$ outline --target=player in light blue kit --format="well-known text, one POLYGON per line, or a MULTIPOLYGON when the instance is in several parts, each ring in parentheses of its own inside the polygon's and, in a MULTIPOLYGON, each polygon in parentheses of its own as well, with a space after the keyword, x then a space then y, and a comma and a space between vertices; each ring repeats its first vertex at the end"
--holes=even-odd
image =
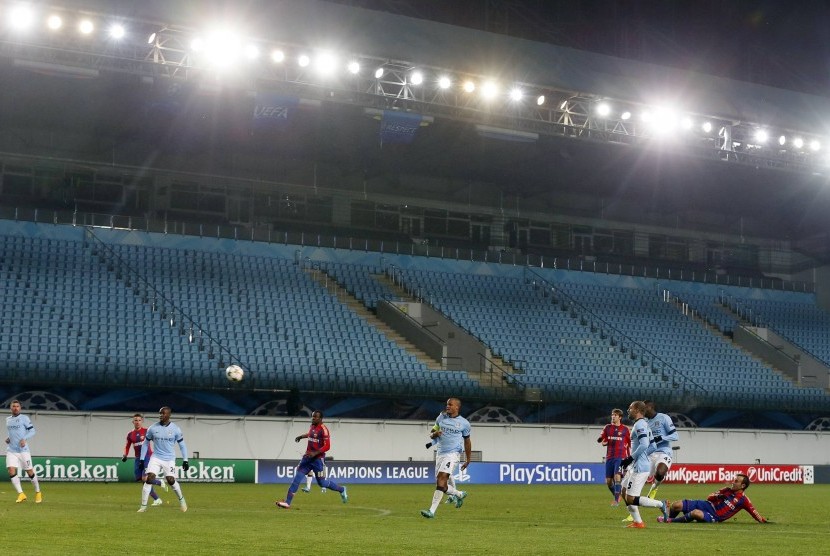
POLYGON ((142 445, 140 460, 144 462, 149 446, 148 441, 152 441, 153 453, 149 461, 146 476, 146 480, 142 490, 141 506, 137 512, 146 512, 148 499, 155 478, 160 475, 164 477, 179 499, 181 512, 187 512, 187 505, 180 486, 175 477, 175 445, 177 444, 182 456, 182 468, 185 472, 189 469, 188 454, 181 429, 174 423, 170 421, 172 410, 165 406, 159 410, 160 421, 147 429, 145 441, 142 445))
POLYGON ((5 441, 8 446, 6 456, 6 466, 11 482, 18 494, 16 503, 26 502, 27 497, 23 492, 18 470, 26 471, 35 489, 35 503, 42 503, 42 496, 38 480, 33 467, 28 440, 34 436, 36 431, 28 416, 21 414, 21 403, 17 400, 13 400, 10 405, 11 415, 6 418, 6 424, 9 435, 5 441))
POLYGON ((650 456, 650 474, 654 479, 648 494, 649 498, 655 499, 660 486, 672 464, 672 450, 671 441, 679 441, 679 436, 671 419, 668 415, 656 412, 654 402, 646 399, 644 416, 648 419, 650 428, 654 438, 655 450, 650 456))
POLYGON ((639 512, 639 506, 660 508, 664 517, 668 518, 667 508, 664 503, 641 495, 642 489, 649 475, 650 464, 649 455, 656 449, 648 422, 644 417, 645 405, 643 401, 633 401, 628 408, 629 418, 635 422, 631 432, 631 451, 630 456, 622 461, 622 467, 628 467, 624 480, 625 500, 633 521, 625 527, 632 528, 645 528, 645 524, 642 519, 639 512))
POLYGON ((460 491, 448 484, 449 477, 459 460, 463 448, 465 455, 465 460, 460 468, 465 471, 470 462, 471 457, 470 422, 460 416, 461 401, 457 398, 447 399, 445 412, 441 413, 436 420, 437 430, 433 430, 431 437, 438 440, 437 444, 436 475, 436 489, 433 495, 431 507, 427 510, 421 510, 421 515, 426 518, 434 518, 437 509, 445 493, 455 497, 455 502, 457 509, 461 507, 467 495, 466 491, 460 491))

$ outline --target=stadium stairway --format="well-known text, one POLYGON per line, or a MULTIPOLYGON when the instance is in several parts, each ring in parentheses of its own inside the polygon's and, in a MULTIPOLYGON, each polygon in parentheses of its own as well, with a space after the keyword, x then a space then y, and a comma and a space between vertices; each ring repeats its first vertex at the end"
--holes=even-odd
MULTIPOLYGON (((491 353, 487 361, 491 366, 496 368, 498 372, 480 370, 464 369, 469 377, 485 387, 494 389, 501 395, 509 395, 506 397, 514 397, 518 394, 517 387, 521 382, 514 377, 521 372, 501 357, 491 353), (503 377, 499 380, 495 380, 494 375, 503 377)), ((427 303, 423 300, 419 300, 406 289, 397 283, 387 274, 373 276, 386 288, 391 291, 400 299, 413 302, 427 303)), ((434 310, 442 314, 442 316, 457 325, 450 317, 441 313, 435 306, 429 305, 434 310)))
POLYGON ((313 280, 321 285, 347 307, 369 325, 381 332, 386 338, 393 342, 413 356, 431 370, 442 370, 441 362, 434 360, 378 318, 364 304, 348 291, 323 269, 313 268, 304 268, 304 272, 313 280))

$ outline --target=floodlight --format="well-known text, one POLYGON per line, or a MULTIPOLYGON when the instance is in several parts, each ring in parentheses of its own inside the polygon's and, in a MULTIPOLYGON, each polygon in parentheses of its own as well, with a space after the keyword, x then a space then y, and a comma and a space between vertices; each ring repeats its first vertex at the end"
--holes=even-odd
POLYGON ((798 149, 800 149, 804 146, 804 142, 802 138, 798 137, 793 140, 793 142, 794 146, 798 149))
POLYGON ((375 79, 380 79, 384 74, 384 69, 381 67, 379 67, 375 70, 374 75, 375 79))
POLYGON ((125 30, 123 26, 119 24, 113 24, 109 29, 109 36, 114 39, 122 39, 125 35, 125 30))
POLYGON ((11 9, 9 13, 9 24, 13 29, 21 31, 30 28, 34 20, 34 14, 31 8, 25 5, 20 5, 11 9))
POLYGON ((347 68, 348 72, 354 75, 358 74, 360 70, 360 66, 358 62, 356 61, 352 61, 348 63, 347 68))
POLYGON ((491 99, 495 97, 498 93, 498 89, 497 84, 491 81, 486 81, 482 86, 481 93, 483 98, 487 99, 491 99))
POLYGON ((766 143, 769 137, 767 131, 763 129, 759 129, 755 131, 754 137, 756 142, 761 144, 766 143))
POLYGON ((819 141, 814 139, 810 141, 809 146, 810 150, 815 152, 819 150, 821 146, 819 141))
POLYGON ((61 17, 55 14, 53 14, 47 18, 47 27, 51 30, 57 30, 61 28, 63 24, 63 21, 61 17))
POLYGON ((468 80, 463 83, 463 91, 469 93, 471 93, 475 91, 476 87, 475 83, 472 81, 468 80))
POLYGON ((784 146, 786 143, 787 139, 785 135, 781 135, 778 139, 778 142, 780 146, 784 146))
POLYGON ((278 49, 272 51, 271 56, 272 61, 276 63, 280 63, 285 60, 285 55, 283 51, 278 49))
POLYGON ((701 127, 702 129, 705 133, 709 133, 712 131, 713 127, 712 123, 708 121, 707 121, 703 123, 701 127))
POLYGON ((517 102, 521 100, 523 98, 524 94, 522 90, 518 88, 514 88, 510 90, 509 94, 509 98, 513 101, 517 102))
POLYGON ((337 59, 331 52, 322 52, 317 55, 314 60, 315 70, 320 74, 326 76, 334 73, 337 66, 337 59))
POLYGON ((202 38, 198 37, 192 40, 190 46, 191 50, 195 52, 199 52, 203 50, 205 46, 204 41, 202 38))
POLYGON ((539 106, 545 105, 544 104, 546 100, 545 95, 539 95, 536 100, 536 104, 539 106))
POLYGON ((94 30, 94 25, 92 21, 88 19, 82 19, 78 25, 78 29, 81 34, 87 35, 91 34, 94 30))
POLYGON ((419 71, 414 71, 410 76, 410 82, 414 85, 419 85, 423 83, 423 74, 419 71))
POLYGON ((156 33, 154 32, 149 35, 147 40, 147 44, 151 44, 151 45, 155 42, 156 38, 156 33))
POLYGON ((595 110, 597 115, 601 117, 606 117, 610 114, 611 110, 610 106, 606 102, 602 102, 597 105, 595 110))
POLYGON ((624 121, 626 121, 630 119, 632 115, 630 111, 623 111, 620 117, 624 121))
POLYGON ((303 54, 298 57, 297 62, 300 67, 307 67, 310 63, 310 57, 307 55, 303 54))
POLYGON ((439 88, 444 89, 448 89, 451 85, 451 81, 449 77, 445 76, 441 76, 438 80, 438 84, 439 88))

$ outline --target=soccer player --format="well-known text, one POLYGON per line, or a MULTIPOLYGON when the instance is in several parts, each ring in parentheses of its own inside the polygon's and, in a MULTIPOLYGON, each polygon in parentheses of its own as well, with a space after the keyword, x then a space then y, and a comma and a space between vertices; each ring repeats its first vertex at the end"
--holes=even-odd
POLYGON ((146 479, 142 489, 141 504, 138 512, 146 512, 148 498, 155 480, 157 476, 162 475, 178 497, 181 511, 186 512, 188 508, 179 483, 175 477, 175 445, 178 445, 182 458, 182 469, 186 472, 189 468, 188 453, 181 429, 174 423, 169 420, 172 414, 171 408, 164 406, 159 411, 160 421, 147 429, 144 443, 141 445, 140 462, 145 461, 150 450, 150 442, 152 442, 153 453, 146 468, 146 479))
POLYGON ((648 455, 654 450, 653 437, 648 422, 644 417, 645 405, 643 401, 635 401, 630 404, 628 411, 629 418, 635 422, 631 433, 632 441, 632 450, 630 455, 622 461, 622 466, 628 468, 624 480, 625 500, 633 521, 625 527, 632 528, 645 528, 645 524, 642 520, 639 511, 639 506, 660 508, 663 512, 664 517, 668 518, 668 512, 665 503, 641 495, 642 489, 649 475, 650 464, 648 455))
POLYGON ((666 414, 656 412, 654 402, 650 400, 645 400, 645 416, 648 420, 655 444, 655 451, 650 454, 650 474, 654 479, 647 495, 650 498, 655 499, 660 486, 672 464, 672 452, 671 441, 677 441, 679 437, 671 418, 666 414))
POLYGON ((630 432, 626 426, 621 424, 623 413, 622 409, 613 409, 611 413, 611 423, 605 426, 597 441, 606 447, 605 470, 606 484, 613 497, 612 506, 618 506, 620 497, 622 472, 621 463, 624 458, 629 456, 631 443, 630 432))
POLYGON ((459 462, 462 445, 466 458, 460 469, 466 470, 471 460, 471 428, 468 420, 460 416, 461 402, 459 398, 449 398, 446 403, 445 412, 439 414, 435 424, 438 428, 433 427, 431 438, 438 440, 437 456, 435 469, 436 477, 436 489, 433 494, 431 507, 427 510, 421 510, 421 515, 426 518, 434 518, 437 509, 445 493, 455 497, 456 509, 461 507, 467 495, 466 491, 460 491, 448 484, 449 478, 455 467, 459 462))
MULTIPOLYGON (((147 430, 143 425, 143 416, 139 413, 135 413, 132 418, 133 430, 127 433, 126 443, 121 461, 126 462, 130 448, 133 447, 134 451, 134 474, 136 482, 145 482, 146 478, 145 471, 148 467, 149 459, 152 454, 152 449, 148 450, 147 456, 145 460, 140 459, 141 448, 145 440, 147 430)), ((152 505, 157 506, 163 503, 153 488, 150 489, 150 496, 154 501, 152 505)), ((152 483, 158 486, 162 486, 165 491, 169 490, 166 483, 162 483, 158 478, 152 483)))
POLYGON ((761 516, 754 507, 744 491, 749 487, 750 481, 747 475, 738 473, 729 486, 721 489, 709 495, 706 500, 678 500, 670 504, 670 513, 668 517, 659 516, 657 521, 667 523, 679 523, 698 522, 715 523, 728 520, 742 510, 747 511, 758 523, 768 523, 768 520, 761 516))
MULTIPOLYGON (((432 449, 438 442, 438 437, 433 438, 431 434, 441 429, 436 423, 432 428, 430 434, 430 441, 426 443, 425 447, 428 449, 432 449)), ((456 486, 454 474, 454 469, 449 471, 448 478, 448 489, 456 489, 456 486)), ((456 504, 456 497, 452 495, 448 495, 444 502, 446 504, 456 504)), ((443 411, 440 415, 446 415, 443 411)))
POLYGON ((337 484, 326 477, 325 468, 325 454, 331 447, 330 433, 327 426, 323 424, 323 413, 315 410, 312 414, 312 423, 307 433, 295 437, 295 442, 299 442, 303 439, 308 439, 306 451, 299 464, 292 482, 289 486, 286 498, 275 503, 280 508, 289 509, 301 482, 306 475, 313 471, 319 486, 339 492, 343 503, 348 503, 348 496, 346 487, 337 484))
POLYGON ((6 456, 6 465, 11 482, 18 494, 16 503, 26 502, 27 497, 23 492, 18 471, 20 468, 27 473, 35 489, 35 503, 42 503, 42 496, 38 479, 34 471, 28 442, 36 433, 35 429, 28 416, 21 414, 21 403, 17 400, 13 400, 10 405, 11 415, 6 418, 8 436, 5 441, 8 446, 6 456))

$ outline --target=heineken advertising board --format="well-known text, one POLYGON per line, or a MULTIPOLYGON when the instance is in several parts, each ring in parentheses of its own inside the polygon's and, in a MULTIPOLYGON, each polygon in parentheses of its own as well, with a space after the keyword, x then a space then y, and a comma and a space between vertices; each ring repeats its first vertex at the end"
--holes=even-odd
MULTIPOLYGON (((40 481, 105 482, 135 482, 133 458, 122 463, 119 458, 33 457, 33 465, 40 481)), ((177 478, 183 482, 254 483, 256 462, 252 460, 232 460, 192 459, 189 470, 185 471, 180 467, 176 468, 177 478)))

